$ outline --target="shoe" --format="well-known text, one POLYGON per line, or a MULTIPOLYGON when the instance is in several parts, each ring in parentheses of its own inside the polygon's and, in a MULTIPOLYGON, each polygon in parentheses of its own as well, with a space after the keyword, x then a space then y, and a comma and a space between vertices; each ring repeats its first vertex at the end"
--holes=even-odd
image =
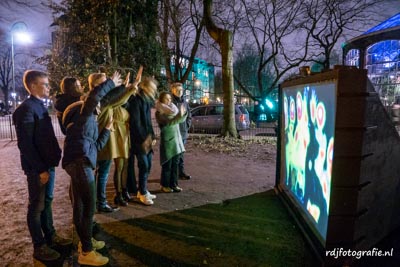
POLYGON ((48 243, 48 246, 51 248, 55 246, 68 246, 72 244, 72 240, 70 239, 64 238, 56 234, 54 234, 50 243, 48 243))
POLYGON ((139 197, 139 201, 143 203, 145 205, 153 205, 154 203, 150 195, 152 195, 148 193, 144 195, 140 194, 140 192, 138 193, 139 197))
POLYGON ((181 172, 179 176, 180 179, 183 180, 190 180, 191 178, 192 177, 184 172, 181 172))
POLYGON ((60 254, 56 251, 52 249, 46 244, 42 245, 42 246, 35 248, 34 249, 33 257, 38 260, 43 261, 52 261, 58 259, 60 256, 60 254))
POLYGON ((172 193, 173 191, 173 189, 169 187, 167 187, 161 186, 161 191, 165 193, 172 193))
MULTIPOLYGON (((148 195, 151 200, 155 199, 158 197, 156 195, 152 194, 148 191, 145 192, 147 192, 146 195, 148 195)), ((139 193, 141 192, 138 192, 136 197, 139 198, 141 194, 139 193)))
POLYGON ((170 188, 174 191, 172 192, 181 192, 183 189, 178 186, 174 186, 176 187, 172 187, 170 188))
POLYGON ((99 206, 98 208, 98 212, 109 213, 116 211, 118 209, 116 209, 112 207, 108 204, 107 203, 103 206, 99 206))
MULTIPOLYGON (((92 246, 93 250, 99 250, 105 247, 105 242, 103 241, 99 241, 93 238, 91 239, 92 243, 92 246)), ((78 246, 78 253, 82 253, 82 245, 81 241, 79 241, 78 246)))
POLYGON ((114 198, 114 203, 119 206, 127 206, 128 204, 123 198, 121 194, 119 192, 114 198))
POLYGON ((134 199, 130 196, 129 192, 125 189, 123 189, 122 192, 122 198, 127 202, 132 202, 133 200, 134 199))
POLYGON ((102 256, 102 255, 94 250, 91 251, 86 254, 82 253, 79 253, 78 259, 78 263, 81 265, 100 266, 107 264, 109 262, 109 258, 107 257, 102 256))

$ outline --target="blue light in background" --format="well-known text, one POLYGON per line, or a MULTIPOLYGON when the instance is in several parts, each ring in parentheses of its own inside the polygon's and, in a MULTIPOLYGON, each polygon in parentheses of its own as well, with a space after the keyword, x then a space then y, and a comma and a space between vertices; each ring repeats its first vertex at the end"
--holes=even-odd
POLYGON ((274 105, 269 99, 265 99, 265 102, 267 106, 271 109, 275 106, 274 105))

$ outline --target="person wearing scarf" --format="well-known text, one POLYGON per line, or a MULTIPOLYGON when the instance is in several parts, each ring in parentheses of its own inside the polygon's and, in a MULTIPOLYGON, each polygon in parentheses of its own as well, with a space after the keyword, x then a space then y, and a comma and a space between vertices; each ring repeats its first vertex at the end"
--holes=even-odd
POLYGON ((184 152, 185 150, 184 146, 179 128, 179 123, 186 120, 187 115, 187 111, 183 106, 178 110, 177 106, 172 103, 172 96, 167 92, 162 92, 160 95, 158 100, 155 105, 156 111, 155 115, 161 131, 160 146, 160 163, 162 167, 160 183, 161 185, 161 191, 167 193, 176 192, 180 192, 183 190, 178 185, 178 166, 180 154, 184 152))

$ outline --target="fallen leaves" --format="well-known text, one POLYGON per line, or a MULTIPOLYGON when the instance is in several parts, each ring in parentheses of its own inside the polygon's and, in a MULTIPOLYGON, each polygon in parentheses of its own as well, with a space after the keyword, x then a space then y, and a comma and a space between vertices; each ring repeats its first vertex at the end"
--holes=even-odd
POLYGON ((275 158, 276 152, 276 138, 273 137, 257 138, 247 140, 235 138, 228 137, 210 136, 191 136, 191 145, 197 149, 200 149, 206 152, 213 153, 228 154, 237 157, 246 157, 250 159, 268 159, 275 158))

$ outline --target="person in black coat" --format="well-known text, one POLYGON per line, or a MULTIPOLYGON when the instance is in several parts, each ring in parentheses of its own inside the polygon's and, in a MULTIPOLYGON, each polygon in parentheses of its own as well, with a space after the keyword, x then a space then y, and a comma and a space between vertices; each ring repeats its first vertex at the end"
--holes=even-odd
POLYGON ((154 103, 158 84, 156 80, 152 78, 146 77, 139 85, 139 90, 137 94, 129 99, 127 109, 130 115, 129 124, 130 122, 131 147, 131 162, 134 155, 138 161, 139 175, 139 179, 137 196, 144 205, 150 205, 154 204, 153 199, 157 198, 147 190, 147 181, 151 169, 153 152, 152 148, 155 144, 155 137, 151 117, 151 108, 154 103))
MULTIPOLYGON (((188 136, 188 132, 191 126, 191 121, 192 119, 189 104, 183 99, 183 90, 182 83, 176 82, 170 85, 172 96, 172 103, 176 105, 180 110, 182 105, 187 112, 187 116, 185 120, 179 123, 179 127, 183 143, 185 146, 188 136)), ((178 168, 178 177, 183 180, 187 180, 191 179, 191 176, 185 172, 184 163, 184 152, 182 152, 179 157, 178 168)))
POLYGON ((13 113, 13 123, 15 125, 22 168, 27 177, 29 199, 27 219, 28 226, 34 248, 33 256, 38 260, 49 261, 59 258, 60 254, 51 248, 53 245, 71 245, 71 240, 62 238, 57 235, 53 226, 52 205, 55 177, 55 166, 58 166, 61 156, 61 150, 55 135, 51 119, 45 106, 43 100, 48 97, 50 89, 48 75, 44 72, 33 70, 29 70, 24 73, 23 81, 26 89, 30 95, 13 113))
POLYGON ((94 73, 89 76, 89 82, 90 92, 85 100, 76 102, 67 107, 63 114, 62 123, 66 130, 66 136, 64 144, 64 155, 62 161, 62 166, 71 177, 72 190, 73 196, 73 219, 76 230, 80 239, 78 246, 78 263, 82 265, 89 265, 100 266, 108 263, 109 259, 95 251, 104 247, 104 242, 93 239, 92 235, 93 219, 96 203, 96 183, 94 175, 94 170, 96 167, 97 151, 101 150, 109 139, 112 120, 106 126, 99 135, 98 131, 98 127, 95 113, 99 103, 102 98, 115 87, 121 85, 121 81, 119 73, 115 73, 112 79, 107 79, 105 73, 94 73))

